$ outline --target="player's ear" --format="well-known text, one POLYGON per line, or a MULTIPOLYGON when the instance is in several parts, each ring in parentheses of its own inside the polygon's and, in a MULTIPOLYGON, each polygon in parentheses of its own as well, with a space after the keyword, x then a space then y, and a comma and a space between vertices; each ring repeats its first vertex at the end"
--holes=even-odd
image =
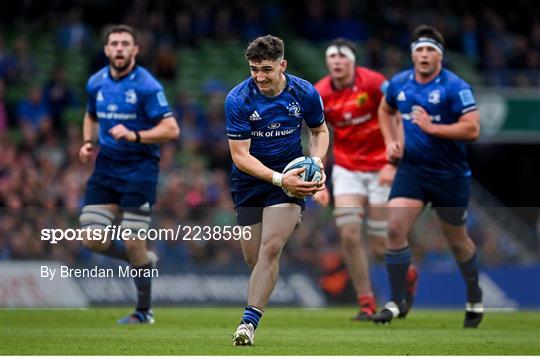
POLYGON ((138 55, 139 51, 139 47, 138 45, 134 45, 133 56, 134 57, 136 57, 138 55))
POLYGON ((107 45, 105 45, 104 48, 104 52, 107 57, 109 57, 110 52, 107 45))
POLYGON ((280 69, 281 67, 282 72, 286 72, 285 71, 287 67, 287 62, 286 60, 282 60, 280 64, 280 69))

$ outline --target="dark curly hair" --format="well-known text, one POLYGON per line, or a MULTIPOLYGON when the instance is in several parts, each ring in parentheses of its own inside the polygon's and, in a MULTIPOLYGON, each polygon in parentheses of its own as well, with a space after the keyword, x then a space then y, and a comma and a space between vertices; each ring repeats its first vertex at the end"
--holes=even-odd
POLYGON ((282 59, 284 55, 284 43, 280 38, 270 35, 265 36, 257 38, 248 44, 245 53, 245 58, 249 61, 256 62, 260 62, 264 60, 274 60, 282 59))

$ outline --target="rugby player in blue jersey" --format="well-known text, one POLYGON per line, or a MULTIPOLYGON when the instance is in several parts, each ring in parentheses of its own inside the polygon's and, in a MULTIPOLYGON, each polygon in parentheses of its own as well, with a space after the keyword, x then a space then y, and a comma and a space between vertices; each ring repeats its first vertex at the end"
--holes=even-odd
MULTIPOLYGON (((100 149, 96 161, 94 170, 87 184, 80 222, 83 228, 102 229, 111 225, 118 216, 121 228, 135 231, 148 229, 151 219, 151 210, 156 200, 156 189, 159 166, 159 144, 176 139, 180 131, 168 104, 161 85, 148 71, 134 63, 139 50, 135 32, 130 26, 116 25, 109 28, 106 35, 104 51, 110 62, 108 66, 100 70, 89 79, 87 86, 88 103, 83 126, 83 144, 78 155, 83 163, 89 163, 98 145, 100 149)), ((111 240, 105 242, 88 240, 84 243, 92 251, 129 262, 139 273, 133 279, 137 290, 137 305, 134 313, 117 322, 121 324, 154 323, 151 307, 151 277, 145 276, 158 259, 153 252, 147 251, 146 241, 133 238, 125 241, 111 240)))
POLYGON ((408 312, 409 306, 403 303, 407 270, 410 264, 411 254, 407 237, 411 228, 427 203, 431 202, 438 215, 443 234, 456 259, 466 284, 467 298, 464 327, 478 327, 483 315, 482 294, 478 279, 478 261, 475 245, 468 235, 465 227, 470 190, 470 170, 466 160, 465 143, 476 140, 479 135, 479 116, 474 96, 469 84, 442 66, 444 47, 444 37, 433 27, 422 25, 415 30, 412 37, 411 52, 414 68, 395 75, 391 80, 379 108, 379 119, 387 149, 387 158, 394 162, 400 161, 390 195, 389 238, 386 255, 386 262, 391 290, 391 301, 372 318, 375 323, 385 323, 408 312), (401 113, 405 134, 405 147, 400 144, 396 123, 393 119, 397 112, 401 113))
POLYGON ((324 188, 325 175, 319 183, 302 181, 297 177, 304 169, 295 169, 282 174, 284 167, 292 160, 302 155, 301 132, 303 121, 307 124, 310 133, 309 152, 322 167, 321 157, 326 155, 329 142, 329 134, 325 123, 321 98, 313 86, 307 81, 285 73, 287 62, 284 58, 284 45, 281 39, 268 35, 254 40, 247 47, 245 56, 249 64, 251 76, 231 90, 225 101, 226 125, 233 164, 231 175, 231 189, 236 211, 238 225, 248 227, 252 238, 241 240, 244 257, 252 272, 249 283, 247 304, 239 326, 233 336, 233 345, 253 345, 254 333, 277 281, 281 251, 298 222, 301 211, 304 207, 304 198, 324 188), (294 198, 284 193, 283 188, 287 190, 294 198))

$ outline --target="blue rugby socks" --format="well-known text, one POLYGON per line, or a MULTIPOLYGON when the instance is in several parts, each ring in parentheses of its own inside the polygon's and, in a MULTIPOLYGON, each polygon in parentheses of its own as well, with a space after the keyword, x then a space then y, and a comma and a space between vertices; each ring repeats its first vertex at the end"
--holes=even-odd
POLYGON ((152 265, 153 264, 149 263, 140 267, 132 267, 140 272, 134 278, 134 282, 137 290, 137 294, 138 300, 136 309, 140 311, 146 311, 150 309, 151 305, 151 293, 152 277, 145 277, 143 272, 152 270, 152 265))
POLYGON ((411 261, 411 252, 409 246, 396 250, 386 250, 386 264, 389 277, 389 281, 391 289, 391 300, 400 306, 405 296, 406 277, 411 261))
POLYGON ((256 329, 262 316, 264 312, 262 309, 256 307, 251 305, 247 305, 244 312, 241 322, 247 324, 247 323, 251 323, 254 327, 256 329))
POLYGON ((479 284, 478 264, 478 260, 476 252, 474 254, 468 261, 461 263, 458 262, 459 267, 466 284, 467 290, 467 302, 476 303, 482 301, 482 293, 479 284))

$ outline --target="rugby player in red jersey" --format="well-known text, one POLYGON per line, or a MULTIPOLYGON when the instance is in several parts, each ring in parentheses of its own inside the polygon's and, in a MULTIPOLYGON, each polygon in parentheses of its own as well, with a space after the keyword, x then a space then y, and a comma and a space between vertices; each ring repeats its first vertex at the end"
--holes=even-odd
MULTIPOLYGON (((362 225, 365 221, 369 245, 375 257, 384 260, 387 232, 387 217, 386 206, 397 163, 387 161, 385 143, 379 127, 377 111, 387 83, 383 74, 356 65, 354 42, 340 38, 333 41, 326 51, 326 63, 329 73, 315 85, 324 103, 324 111, 327 122, 333 127, 333 146, 334 164, 332 174, 335 222, 339 230, 343 256, 358 298, 359 310, 355 320, 369 320, 376 311, 376 302, 370 281, 368 258, 361 239, 362 225)), ((411 305, 414 298, 418 276, 416 268, 412 265, 408 273, 407 303, 411 305)), ((329 203, 330 193, 326 190, 317 193, 314 197, 316 201, 325 206, 329 203)))

